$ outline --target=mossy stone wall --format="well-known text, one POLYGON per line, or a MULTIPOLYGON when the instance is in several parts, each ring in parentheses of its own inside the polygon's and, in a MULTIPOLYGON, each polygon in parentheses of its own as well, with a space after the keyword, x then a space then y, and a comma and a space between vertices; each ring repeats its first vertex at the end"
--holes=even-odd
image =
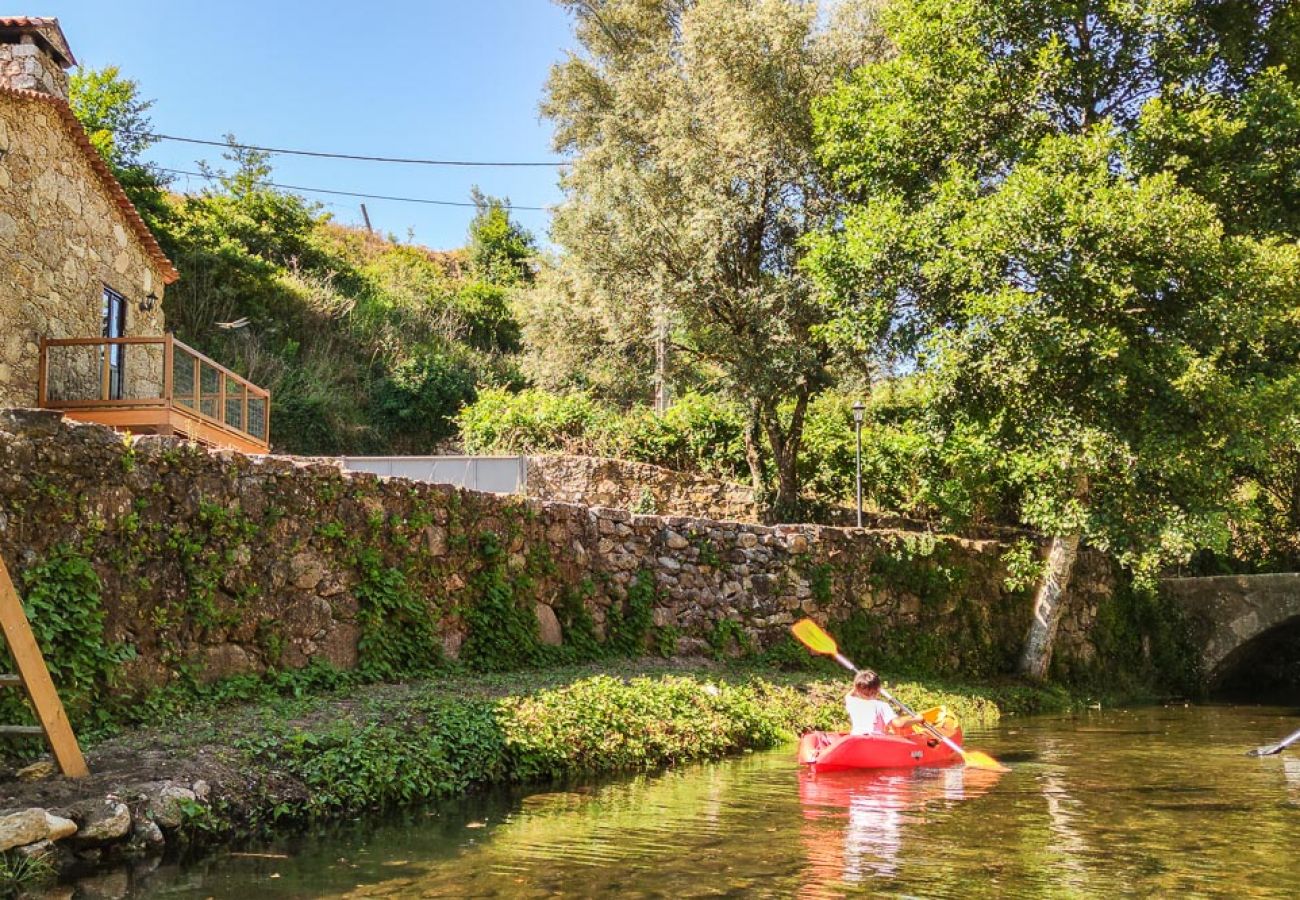
MULTIPOLYGON (((114 659, 122 659, 113 691, 147 690, 183 676, 206 681, 242 673, 302 667, 314 661, 389 677, 432 668, 443 658, 459 658, 471 668, 491 669, 593 657, 606 652, 722 655, 782 648, 793 620, 805 615, 836 623, 868 664, 922 657, 930 670, 978 675, 1009 671, 1028 625, 1029 595, 1007 589, 1007 544, 994 540, 799 525, 775 527, 656 516, 480 493, 341 471, 331 462, 209 451, 167 437, 128 438, 101 427, 69 423, 48 412, 0 411, 0 552, 26 594, 86 605, 100 620, 114 659)), ((1099 555, 1084 553, 1057 653, 1068 662, 1094 654, 1089 627, 1116 584, 1112 567, 1099 555)))

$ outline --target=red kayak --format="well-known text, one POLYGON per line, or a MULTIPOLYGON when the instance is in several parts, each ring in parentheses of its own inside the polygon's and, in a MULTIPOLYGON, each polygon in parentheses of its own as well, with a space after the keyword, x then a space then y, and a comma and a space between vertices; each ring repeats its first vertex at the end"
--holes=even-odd
MULTIPOLYGON (((821 771, 856 768, 896 768, 943 765, 957 758, 958 753, 921 726, 912 726, 907 733, 894 734, 856 735, 843 733, 809 732, 800 739, 798 762, 821 771)), ((960 746, 962 742, 962 732, 957 719, 941 707, 924 711, 921 715, 938 730, 960 746)))

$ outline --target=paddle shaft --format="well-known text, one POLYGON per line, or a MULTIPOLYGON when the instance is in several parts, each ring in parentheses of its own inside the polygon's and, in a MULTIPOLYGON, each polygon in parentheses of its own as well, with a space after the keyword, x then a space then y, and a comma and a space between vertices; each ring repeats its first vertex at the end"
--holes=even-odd
POLYGON ((1284 750, 1292 744, 1300 740, 1300 730, 1299 729, 1276 744, 1263 749, 1260 755, 1273 755, 1279 753, 1284 750))
MULTIPOLYGON (((964 758, 966 754, 964 750, 947 736, 922 718, 919 724, 935 737, 940 740, 964 758)), ((882 686, 880 692, 885 699, 895 704, 907 715, 919 718, 914 710, 896 698, 882 686)), ((859 670, 853 663, 837 651, 832 657, 843 666, 856 674, 859 670)))

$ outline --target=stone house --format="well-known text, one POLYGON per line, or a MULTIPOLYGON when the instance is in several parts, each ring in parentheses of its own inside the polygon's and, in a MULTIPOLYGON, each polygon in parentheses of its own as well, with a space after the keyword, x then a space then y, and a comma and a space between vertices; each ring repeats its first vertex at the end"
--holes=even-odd
POLYGON ((70 418, 98 421, 127 431, 180 434, 206 443, 265 453, 270 398, 261 390, 167 335, 161 303, 165 288, 180 277, 68 105, 68 70, 77 63, 56 18, 0 17, 0 406, 43 406, 60 409, 70 418))

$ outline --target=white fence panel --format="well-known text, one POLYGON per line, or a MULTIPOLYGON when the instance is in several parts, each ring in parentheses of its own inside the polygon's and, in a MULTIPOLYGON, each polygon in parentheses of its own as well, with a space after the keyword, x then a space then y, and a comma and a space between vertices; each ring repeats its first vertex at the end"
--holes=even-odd
POLYGON ((397 456, 393 457, 341 457, 344 470, 367 472, 378 475, 403 478, 433 483, 448 484, 475 490, 498 493, 522 493, 526 484, 527 470, 527 457, 423 456, 397 456))

